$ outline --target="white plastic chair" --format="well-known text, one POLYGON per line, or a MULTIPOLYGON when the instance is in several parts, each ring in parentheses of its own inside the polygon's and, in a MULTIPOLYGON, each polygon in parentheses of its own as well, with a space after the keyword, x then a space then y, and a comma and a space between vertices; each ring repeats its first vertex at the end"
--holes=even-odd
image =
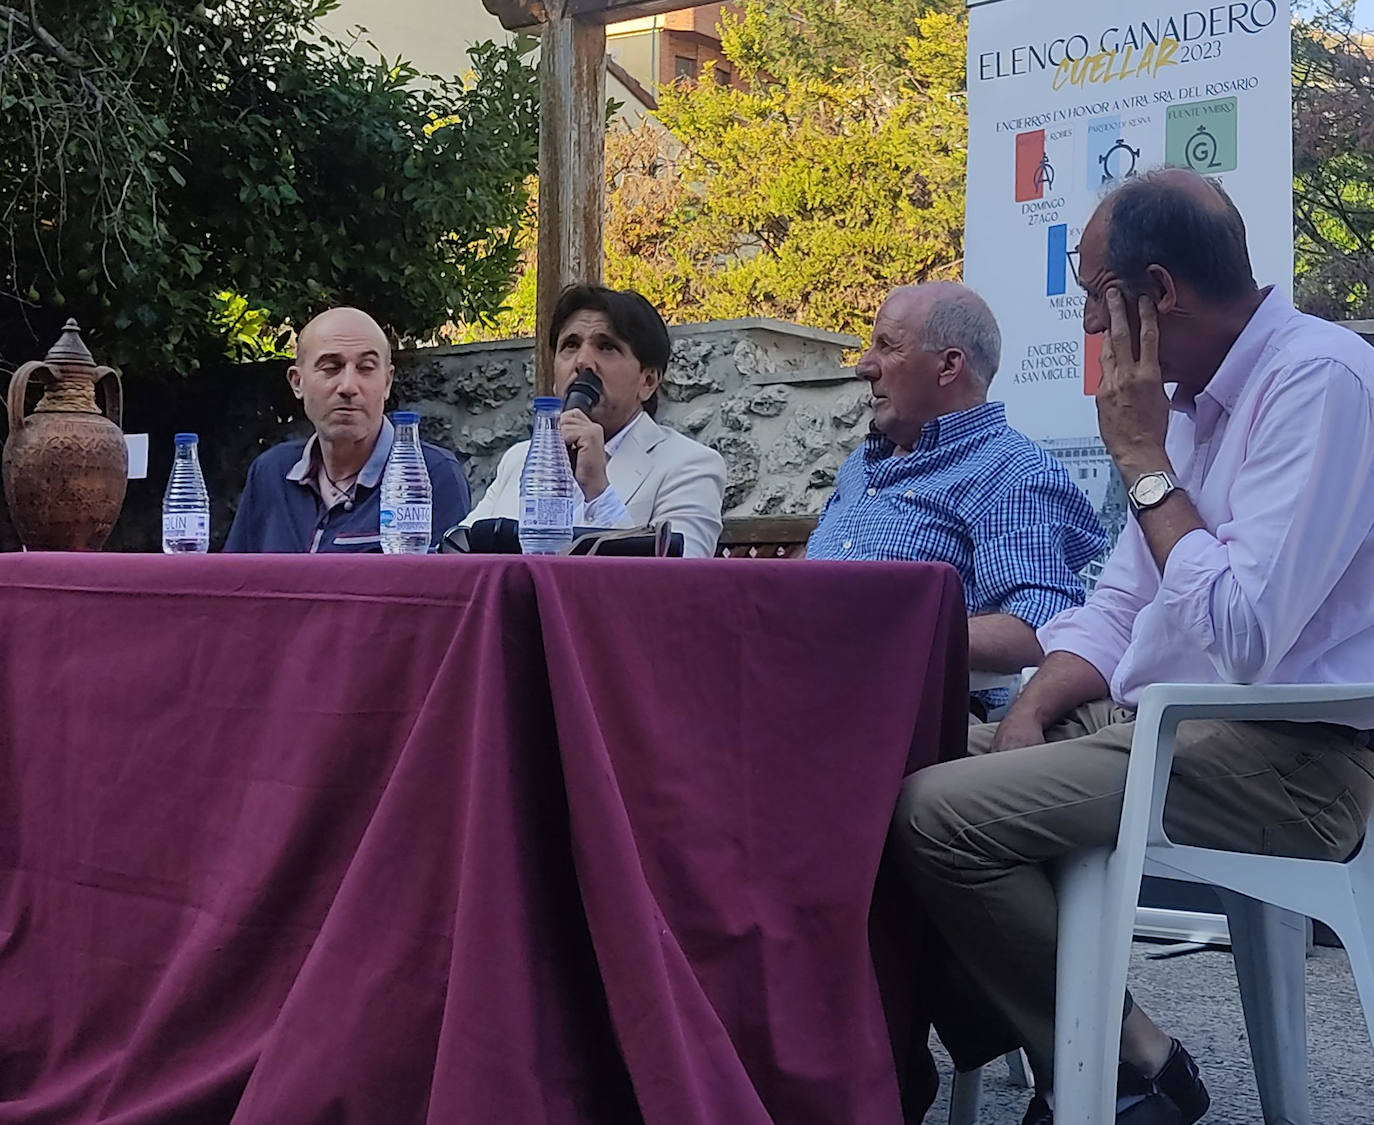
POLYGON ((1163 830, 1163 813, 1179 722, 1202 718, 1232 721, 1325 721, 1363 729, 1374 728, 1374 685, 1315 686, 1155 685, 1144 691, 1137 716, 1116 848, 1078 852, 1061 865, 1057 875, 1060 918, 1057 978, 1055 1089, 1056 1118, 1077 1125, 1110 1125, 1114 1118, 1119 1032, 1136 906, 1143 873, 1206 884, 1222 888, 1265 1120, 1272 1125, 1308 1125, 1312 1119, 1306 1080, 1306 1053, 1294 1047, 1306 1041, 1305 992, 1306 917, 1321 919, 1336 932, 1347 952, 1371 1033, 1374 1037, 1374 844, 1342 863, 1239 854, 1173 844, 1163 830))
MULTIPOLYGON (((1218 886, 1229 921, 1237 974, 1266 1125, 1311 1125, 1305 1052, 1293 1048, 1306 1040, 1305 975, 1308 918, 1322 919, 1336 932, 1348 954, 1372 1040, 1374 1036, 1374 843, 1374 813, 1359 853, 1344 863, 1249 855, 1176 845, 1164 835, 1163 811, 1179 722, 1203 718, 1233 721, 1325 721, 1363 729, 1374 728, 1374 685, 1314 686, 1155 685, 1144 691, 1137 715, 1117 846, 1074 853, 1056 867, 1059 908, 1055 1082, 1056 1119, 1081 1125, 1109 1125, 1114 1122, 1119 1032, 1140 882, 1144 874, 1218 886)), ((957 1074, 951 1100, 950 1125, 975 1125, 982 1073, 957 1074)))

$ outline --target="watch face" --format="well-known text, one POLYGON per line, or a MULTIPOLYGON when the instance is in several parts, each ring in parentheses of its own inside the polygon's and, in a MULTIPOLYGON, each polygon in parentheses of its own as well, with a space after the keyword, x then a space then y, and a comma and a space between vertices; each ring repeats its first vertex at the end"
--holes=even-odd
POLYGON ((1143 477, 1137 481, 1132 491, 1137 504, 1143 507, 1149 507, 1161 502, 1170 490, 1169 482, 1164 476, 1154 474, 1143 477))

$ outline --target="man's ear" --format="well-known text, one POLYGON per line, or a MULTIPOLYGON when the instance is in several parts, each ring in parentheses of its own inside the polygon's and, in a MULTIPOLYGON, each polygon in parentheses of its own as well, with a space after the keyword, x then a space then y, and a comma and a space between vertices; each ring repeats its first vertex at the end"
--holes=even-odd
POLYGON ((1162 266, 1150 265, 1147 270, 1150 283, 1147 289, 1147 295, 1154 299, 1158 312, 1164 314, 1172 312, 1178 305, 1178 293, 1176 284, 1170 272, 1162 266))
POLYGON ((394 365, 389 365, 388 368, 386 388, 384 395, 384 402, 390 397, 391 391, 394 383, 395 369, 394 365))
POLYGON ((947 348, 942 352, 939 372, 937 377, 939 386, 946 387, 955 382, 966 370, 965 358, 961 350, 953 348, 947 348))
POLYGON ((294 395, 298 400, 303 398, 303 394, 301 388, 301 373, 298 367, 293 364, 287 371, 287 379, 294 395))
POLYGON ((642 368, 642 376, 643 380, 639 392, 639 399, 641 403, 648 401, 659 387, 662 381, 662 373, 658 368, 642 368))

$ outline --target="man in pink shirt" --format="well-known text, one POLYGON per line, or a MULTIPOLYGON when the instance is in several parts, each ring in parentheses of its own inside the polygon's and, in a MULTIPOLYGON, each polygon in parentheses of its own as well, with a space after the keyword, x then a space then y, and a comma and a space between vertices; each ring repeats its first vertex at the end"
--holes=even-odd
MULTIPOLYGON (((916 890, 953 956, 952 979, 968 981, 960 1027, 942 1031, 962 1067, 977 1065, 998 1048, 1004 1031, 1026 1048, 1038 1081, 1025 1125, 1052 1123, 1056 898, 1044 865, 1082 847, 1115 842, 1136 702, 1152 682, 1303 683, 1366 682, 1374 673, 1374 350, 1347 330, 1298 313, 1279 292, 1255 287, 1242 218, 1219 185, 1173 169, 1133 179, 1105 200, 1083 233, 1077 275, 1085 294, 1084 329, 1104 336, 1099 431, 1129 490, 1133 517, 1086 605, 1058 615, 1038 633, 1047 659, 1001 723, 971 729, 969 758, 924 770, 906 780, 892 836, 916 890)), ((1219 849, 1343 860, 1357 847, 1374 797, 1374 755, 1366 733, 1324 724, 1198 722, 1182 724, 1164 819, 1172 839, 1219 849)), ((1192 1125, 1209 1107, 1196 1065, 1127 998, 1117 1120, 1135 1125, 1192 1125)))

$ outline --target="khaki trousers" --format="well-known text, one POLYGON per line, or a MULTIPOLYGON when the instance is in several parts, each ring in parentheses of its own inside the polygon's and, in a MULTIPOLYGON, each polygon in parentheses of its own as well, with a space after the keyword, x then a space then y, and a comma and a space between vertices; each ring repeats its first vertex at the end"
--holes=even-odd
MULTIPOLYGON (((1112 845, 1117 837, 1134 715, 1105 701, 1086 705, 1046 732, 1047 745, 989 754, 995 724, 970 727, 969 757, 924 769, 906 779, 893 824, 891 843, 951 959, 949 980, 966 982, 965 1016, 976 1020, 980 1005, 989 1022, 1010 1030, 1026 1049, 1037 1077, 1053 1075, 1057 907, 1055 891, 1043 865, 1080 848, 1112 845)), ((1194 721, 1180 724, 1164 820, 1174 842, 1242 852, 1344 860, 1358 847, 1374 797, 1374 752, 1348 728, 1315 724, 1194 721)))

